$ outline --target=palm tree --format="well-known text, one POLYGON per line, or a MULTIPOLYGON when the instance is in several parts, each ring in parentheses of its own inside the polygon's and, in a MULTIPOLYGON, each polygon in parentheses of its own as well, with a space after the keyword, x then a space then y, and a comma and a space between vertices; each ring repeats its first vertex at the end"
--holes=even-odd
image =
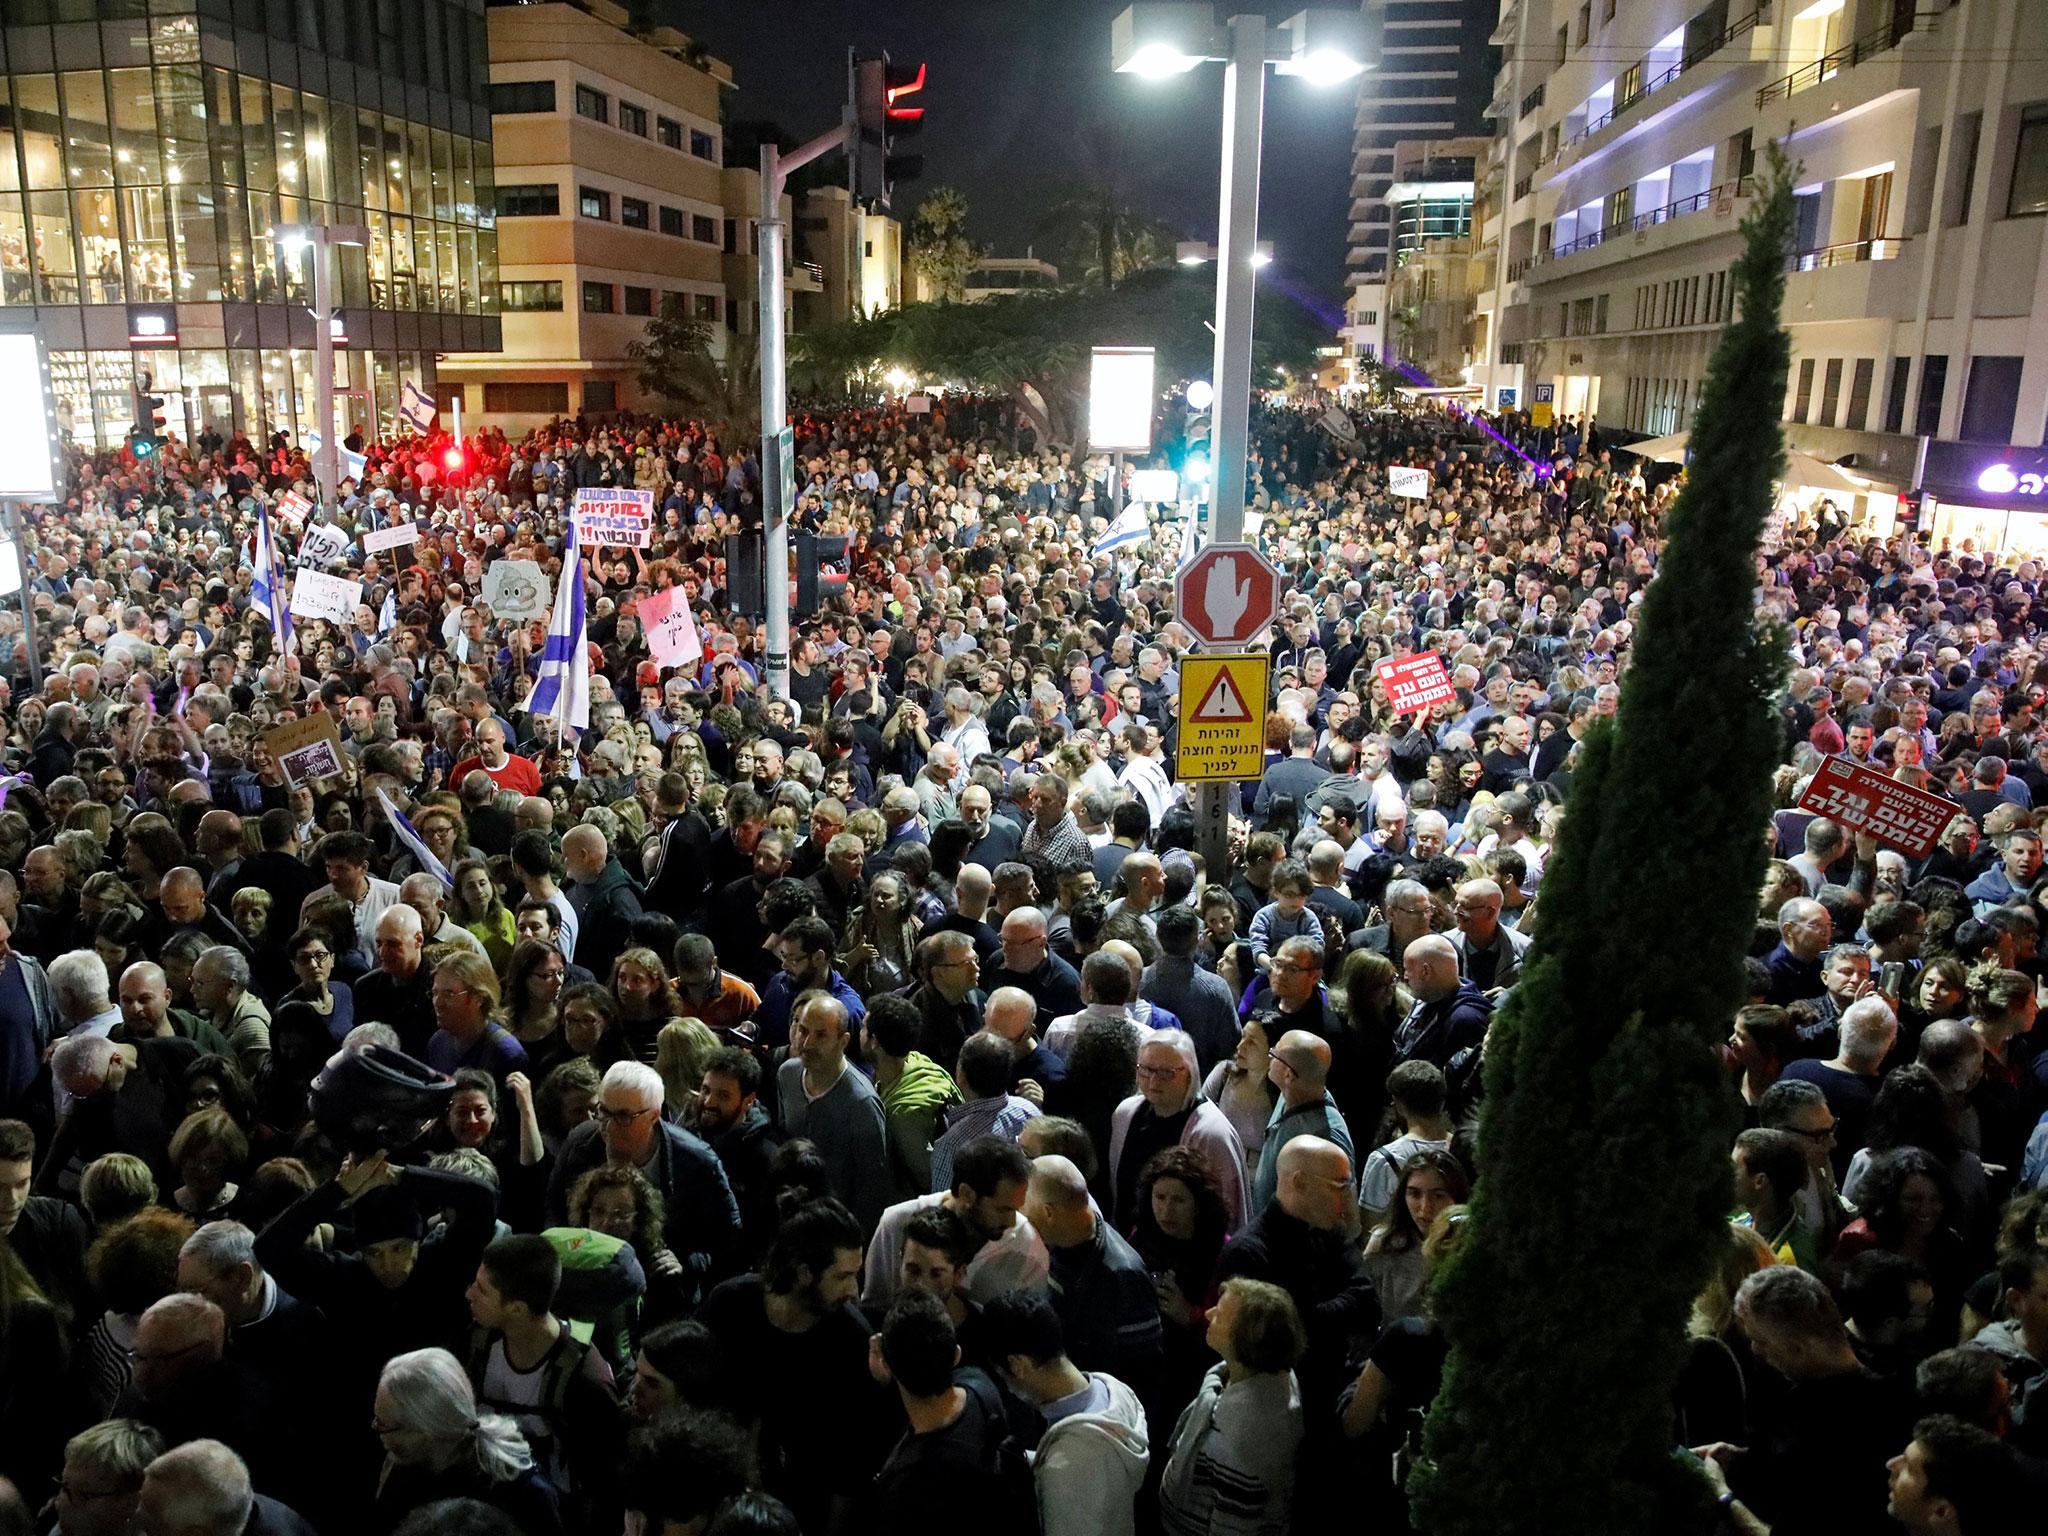
POLYGON ((1064 280, 1111 288, 1135 272, 1170 265, 1174 257, 1174 232, 1125 199, 1113 182, 1102 182, 1070 194, 1053 205, 1039 222, 1039 233, 1054 252, 1064 280))

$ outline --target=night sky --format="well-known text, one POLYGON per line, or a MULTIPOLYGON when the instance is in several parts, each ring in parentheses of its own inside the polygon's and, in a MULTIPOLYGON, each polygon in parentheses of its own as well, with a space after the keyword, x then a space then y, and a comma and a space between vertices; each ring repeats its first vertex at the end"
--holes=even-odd
MULTIPOLYGON (((969 200, 970 237, 1001 255, 1023 255, 1044 209, 1073 184, 1105 180, 1126 187, 1128 200, 1194 239, 1213 240, 1216 231, 1223 66, 1210 65, 1164 83, 1115 74, 1110 67, 1109 24, 1124 0, 670 0, 670 19, 731 64, 739 87, 734 116, 770 119, 797 142, 830 127, 844 98, 846 47, 887 48, 894 62, 929 64, 926 126, 913 147, 927 158, 923 180, 907 184, 911 200, 933 185, 955 185, 969 200)), ((1268 73, 1260 236, 1275 245, 1276 264, 1269 278, 1315 306, 1333 328, 1341 322, 1354 85, 1321 89, 1268 73)), ((1303 0, 1263 7, 1276 21, 1300 9, 1303 0)))

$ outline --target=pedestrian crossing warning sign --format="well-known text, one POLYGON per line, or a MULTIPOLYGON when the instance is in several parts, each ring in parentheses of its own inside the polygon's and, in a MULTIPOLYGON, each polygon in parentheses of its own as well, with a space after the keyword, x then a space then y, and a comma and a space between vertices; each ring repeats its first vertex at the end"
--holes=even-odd
POLYGON ((1259 778, 1264 768, 1264 717, 1270 682, 1270 656, 1259 654, 1195 654, 1182 659, 1180 679, 1180 698, 1193 704, 1181 713, 1175 767, 1177 780, 1188 782, 1240 781, 1259 778))

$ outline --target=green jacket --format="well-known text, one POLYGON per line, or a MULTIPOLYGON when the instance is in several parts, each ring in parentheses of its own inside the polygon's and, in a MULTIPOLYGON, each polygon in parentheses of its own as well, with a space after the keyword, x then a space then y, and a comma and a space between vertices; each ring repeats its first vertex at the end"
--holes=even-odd
POLYGON ((930 1147, 942 1127, 942 1117, 947 1107, 962 1100, 956 1084, 937 1062, 915 1049, 905 1058, 902 1073, 894 1083, 879 1089, 891 1146, 892 1169, 898 1200, 929 1193, 931 1181, 930 1147))

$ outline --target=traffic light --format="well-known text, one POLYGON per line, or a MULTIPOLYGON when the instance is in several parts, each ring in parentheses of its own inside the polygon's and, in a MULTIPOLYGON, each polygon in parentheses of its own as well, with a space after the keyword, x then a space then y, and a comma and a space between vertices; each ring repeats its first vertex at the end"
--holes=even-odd
POLYGON ((801 615, 814 614, 846 589, 849 579, 849 539, 843 535, 819 535, 800 531, 796 536, 796 610, 801 615))
POLYGON ((886 213, 894 183, 916 177, 922 172, 923 156, 897 154, 898 142, 921 130, 925 109, 911 100, 925 88, 927 68, 921 62, 914 71, 892 66, 886 53, 865 59, 849 52, 849 88, 855 137, 849 148, 850 182, 854 202, 886 213))
POLYGON ((153 378, 145 372, 136 396, 135 424, 131 436, 132 451, 137 459, 152 457, 162 445, 167 432, 164 396, 148 392, 153 388, 153 378))
POLYGON ((1196 482, 1207 482, 1210 461, 1211 416, 1207 410, 1192 412, 1187 416, 1184 431, 1185 446, 1182 471, 1184 479, 1196 482))
POLYGON ((459 443, 452 443, 443 451, 442 460, 448 478, 451 483, 462 477, 467 469, 467 456, 465 448, 459 443))
POLYGON ((727 534, 724 543, 728 600, 734 611, 755 617, 765 616, 764 584, 762 566, 762 542, 759 534, 727 534))

